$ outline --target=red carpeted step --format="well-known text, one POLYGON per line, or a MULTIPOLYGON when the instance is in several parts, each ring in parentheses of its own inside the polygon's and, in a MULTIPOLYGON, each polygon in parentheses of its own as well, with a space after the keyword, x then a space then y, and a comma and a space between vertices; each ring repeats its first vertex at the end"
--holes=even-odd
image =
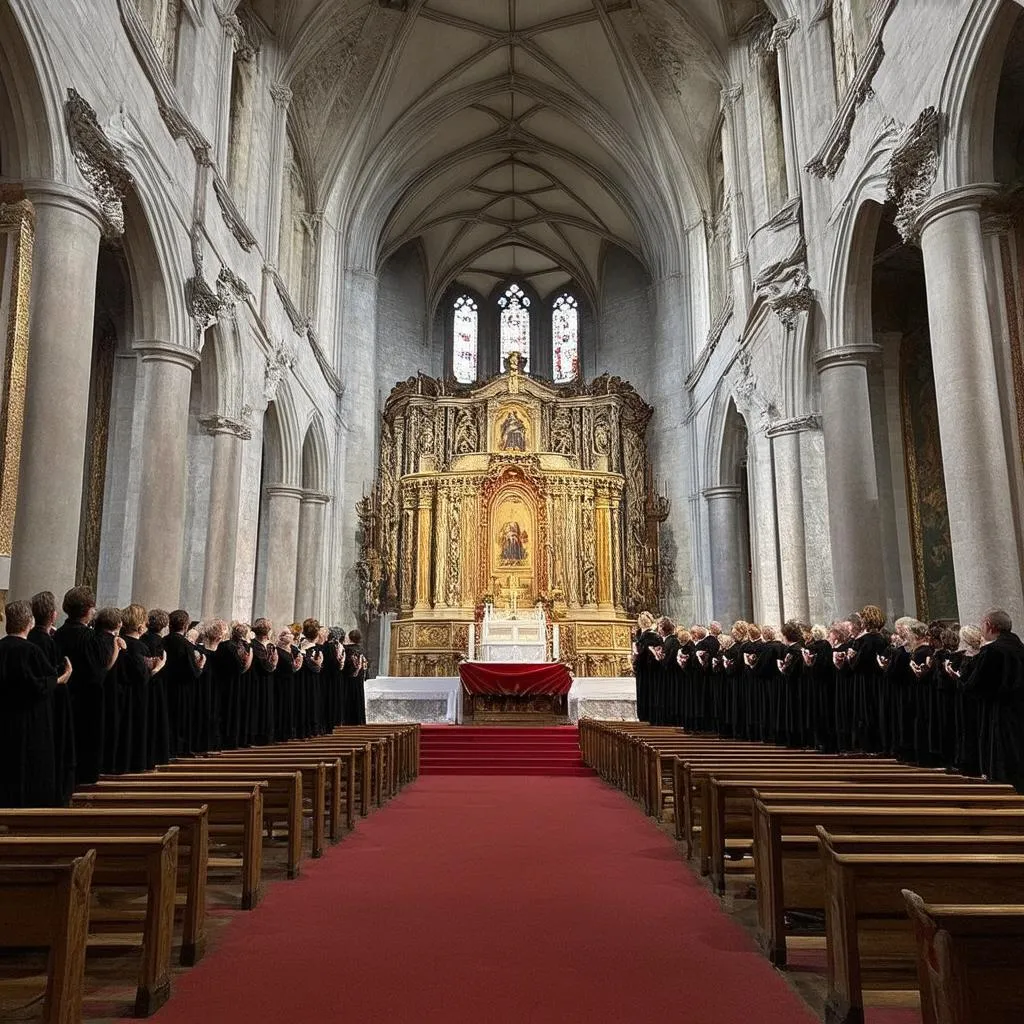
POLYGON ((424 726, 421 735, 421 774, 478 774, 576 776, 588 776, 594 773, 582 764, 578 743, 578 733, 575 727, 476 727, 424 726))

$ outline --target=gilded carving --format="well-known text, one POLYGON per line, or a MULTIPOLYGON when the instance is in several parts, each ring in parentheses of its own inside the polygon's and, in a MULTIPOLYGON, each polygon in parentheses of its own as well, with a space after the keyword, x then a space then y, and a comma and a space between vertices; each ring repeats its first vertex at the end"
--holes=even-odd
POLYGON ((651 496, 645 432, 651 411, 628 383, 609 375, 556 388, 509 366, 505 372, 473 386, 417 375, 395 386, 384 407, 380 432, 377 479, 359 508, 363 548, 359 563, 371 613, 398 612, 391 664, 392 674, 451 674, 468 648, 468 623, 478 619, 485 594, 500 604, 514 598, 520 608, 539 602, 561 629, 561 657, 577 672, 604 673, 628 672, 629 631, 627 614, 657 591, 659 505, 651 496), (577 654, 573 630, 582 621, 591 632, 577 654))

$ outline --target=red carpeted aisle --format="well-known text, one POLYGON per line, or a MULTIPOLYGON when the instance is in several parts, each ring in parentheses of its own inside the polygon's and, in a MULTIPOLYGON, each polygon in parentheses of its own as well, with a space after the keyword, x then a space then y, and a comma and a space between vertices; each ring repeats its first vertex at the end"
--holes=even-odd
POLYGON ((622 796, 593 778, 422 777, 317 862, 306 862, 301 880, 273 884, 262 907, 236 917, 204 962, 179 977, 171 1000, 153 1019, 159 1023, 313 1024, 331 1020, 459 1024, 675 1021, 693 1024, 800 1024, 815 1019, 755 949, 749 936, 720 912, 714 899, 700 887, 669 841, 622 796))

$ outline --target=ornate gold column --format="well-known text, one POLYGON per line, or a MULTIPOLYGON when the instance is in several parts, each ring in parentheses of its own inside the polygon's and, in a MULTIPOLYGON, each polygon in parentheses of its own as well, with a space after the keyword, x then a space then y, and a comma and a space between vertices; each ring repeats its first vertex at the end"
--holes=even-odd
POLYGON ((448 535, 450 526, 449 517, 449 509, 451 502, 450 484, 442 484, 437 489, 437 511, 436 520, 438 527, 438 542, 436 546, 433 568, 433 591, 432 606, 436 608, 448 606, 447 594, 448 564, 449 545, 445 541, 448 535))
POLYGON ((596 556, 596 586, 598 606, 603 609, 612 609, 613 577, 611 523, 611 495, 610 486, 607 481, 600 481, 595 488, 595 534, 596 556))
POLYGON ((435 484, 433 480, 420 480, 417 485, 416 524, 416 588, 414 610, 430 609, 433 526, 433 515, 435 484))
POLYGON ((611 540, 613 573, 612 582, 612 601, 615 607, 620 609, 623 605, 622 586, 621 524, 621 505, 622 499, 621 484, 615 484, 612 489, 611 512, 611 540))
POLYGON ((402 610, 413 609, 413 585, 415 506, 416 499, 415 486, 410 483, 402 486, 401 499, 401 584, 400 589, 402 610))

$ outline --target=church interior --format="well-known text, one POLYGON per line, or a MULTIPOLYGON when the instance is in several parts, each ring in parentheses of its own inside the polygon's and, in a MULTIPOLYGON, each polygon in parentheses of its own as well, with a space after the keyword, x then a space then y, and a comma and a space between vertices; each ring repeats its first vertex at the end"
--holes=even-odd
POLYGON ((316 1020, 343 1012, 369 1021, 692 1021, 696 1024, 1006 1024, 1024 1019, 1024 348, 1024 0, 0 0, 0 598, 0 1020, 316 1020))

